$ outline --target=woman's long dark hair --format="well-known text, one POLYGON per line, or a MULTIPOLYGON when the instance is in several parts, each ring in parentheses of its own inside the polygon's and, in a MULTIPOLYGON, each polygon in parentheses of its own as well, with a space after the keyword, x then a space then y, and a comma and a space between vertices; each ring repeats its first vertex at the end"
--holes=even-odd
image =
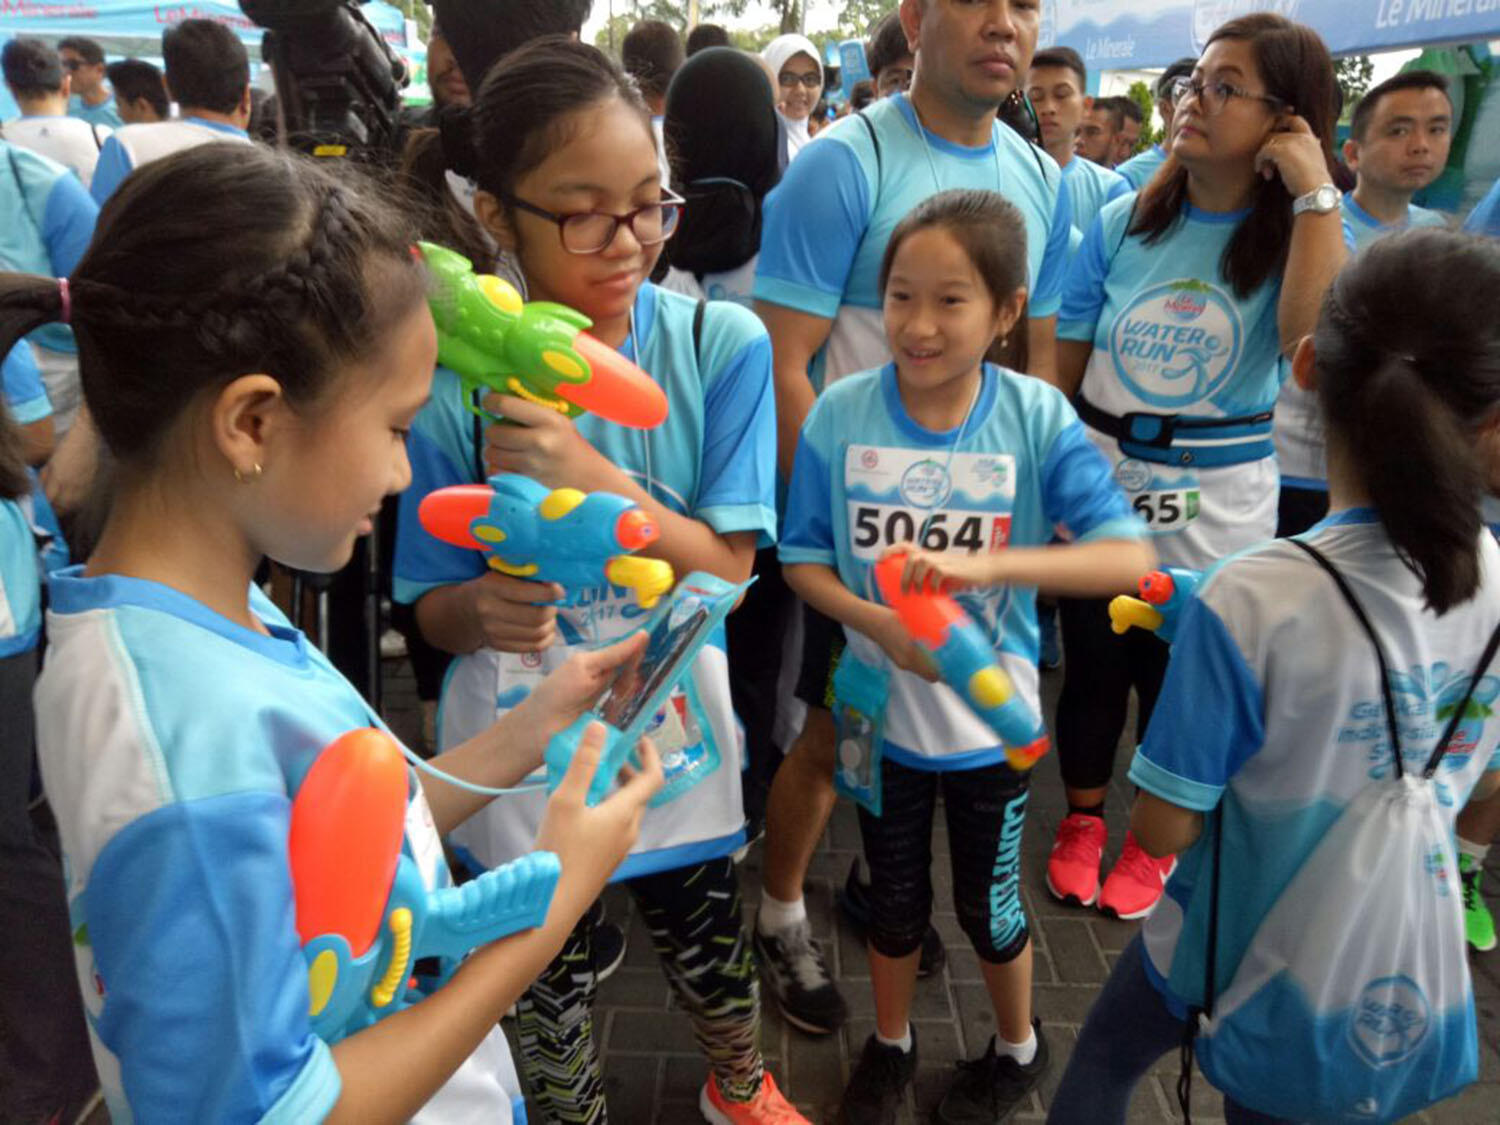
MULTIPOLYGON (((1338 93, 1331 58, 1324 42, 1312 29, 1271 13, 1259 12, 1225 23, 1212 34, 1207 45, 1224 39, 1249 43, 1268 93, 1306 121, 1321 143, 1331 181, 1334 177, 1333 141, 1338 93)), ((1292 233, 1291 198, 1279 177, 1266 180, 1256 177, 1250 212, 1238 225, 1221 259, 1221 272, 1239 297, 1246 297, 1270 278, 1280 276, 1285 267, 1292 233)), ((1171 154, 1141 194, 1129 233, 1143 235, 1148 246, 1163 238, 1180 220, 1187 203, 1188 171, 1175 157, 1171 154)))
POLYGON ((1487 475, 1474 443, 1475 429, 1496 419, 1500 396, 1500 242, 1426 228, 1379 240, 1348 264, 1328 289, 1314 335, 1316 377, 1332 450, 1348 459, 1400 556, 1420 575, 1428 606, 1440 614, 1472 598, 1480 582, 1479 545, 1484 532, 1480 510, 1487 475))

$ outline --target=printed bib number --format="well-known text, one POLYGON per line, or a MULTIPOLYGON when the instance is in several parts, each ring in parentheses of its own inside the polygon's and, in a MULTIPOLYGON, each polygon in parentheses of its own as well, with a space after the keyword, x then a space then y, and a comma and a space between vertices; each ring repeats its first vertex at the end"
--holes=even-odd
POLYGON ((874 504, 851 506, 851 538, 857 557, 878 558, 885 547, 904 542, 917 542, 924 549, 940 553, 950 552, 971 554, 997 550, 1009 543, 1010 516, 996 516, 986 513, 940 511, 935 513, 922 513, 895 506, 874 504))
POLYGON ((1009 455, 959 453, 950 459, 921 450, 851 445, 845 456, 845 482, 850 542, 857 560, 873 563, 890 546, 909 541, 936 553, 975 554, 1002 549, 1009 543, 1015 490, 1015 458, 1009 455))
POLYGON ((1168 491, 1144 492, 1133 496, 1132 507, 1153 530, 1175 530, 1198 519, 1200 504, 1200 493, 1197 488, 1168 491))

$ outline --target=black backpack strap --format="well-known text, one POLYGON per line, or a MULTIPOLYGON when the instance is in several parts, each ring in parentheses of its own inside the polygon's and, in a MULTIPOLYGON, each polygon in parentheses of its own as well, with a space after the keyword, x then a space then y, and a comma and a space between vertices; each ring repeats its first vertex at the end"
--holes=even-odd
MULTIPOLYGON (((869 119, 864 110, 858 110, 855 115, 863 124, 869 136, 874 152, 876 164, 876 198, 878 199, 880 184, 883 177, 883 164, 881 144, 873 122, 869 119)), ((872 199, 872 212, 874 202, 872 199)))
POLYGON ((1380 686, 1385 709, 1386 723, 1394 757, 1396 777, 1400 778, 1405 774, 1396 711, 1390 685, 1389 667, 1381 644, 1368 617, 1342 575, 1321 551, 1300 539, 1293 538, 1287 541, 1306 554, 1331 577, 1368 638, 1375 654, 1380 674, 1380 686))
POLYGON ((692 325, 693 350, 695 359, 700 370, 702 366, 702 337, 707 301, 700 298, 695 308, 692 325))
POLYGON ((1500 647, 1500 624, 1489 638, 1489 640, 1471 677, 1465 694, 1457 704, 1441 737, 1424 769, 1424 778, 1433 776, 1455 733, 1464 716, 1479 681, 1484 675, 1500 647))

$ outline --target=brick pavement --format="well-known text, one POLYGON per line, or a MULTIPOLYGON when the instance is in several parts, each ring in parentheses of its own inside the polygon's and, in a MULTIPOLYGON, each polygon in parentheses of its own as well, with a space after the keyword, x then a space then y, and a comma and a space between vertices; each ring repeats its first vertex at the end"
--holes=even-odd
MULTIPOLYGON (((695 1101, 705 1073, 685 1018, 676 1013, 643 924, 634 916, 628 896, 614 888, 607 894, 610 916, 627 928, 626 962, 601 988, 598 1022, 612 1120, 622 1125, 701 1125, 695 1101)), ((1041 1122, 1085 1013, 1136 925, 1054 904, 1041 884, 1047 849, 1065 807, 1055 757, 1038 765, 1023 847, 1024 892, 1036 944, 1035 1003, 1056 1060, 1047 1079, 1011 1120, 1041 1122)), ((806 898, 815 936, 825 943, 853 1014, 848 1026, 836 1036, 818 1040, 787 1027, 769 1005, 764 1016, 762 1047, 779 1084, 813 1123, 831 1122, 851 1065, 873 1027, 873 1009, 864 949, 837 920, 833 898, 859 848, 857 823, 850 807, 842 802, 810 870, 806 898)), ((993 1022, 977 962, 953 915, 945 830, 939 816, 934 841, 935 923, 946 940, 950 960, 942 975, 919 982, 912 1016, 921 1042, 921 1062, 912 1098, 901 1125, 923 1122, 946 1086, 954 1060, 979 1054, 993 1031, 993 1022)), ((1500 1122, 1500 953, 1473 958, 1482 1054, 1480 1082, 1457 1097, 1411 1120, 1445 1125, 1495 1125, 1500 1122)), ((1176 1053, 1167 1055, 1137 1093, 1128 1120, 1141 1123, 1176 1121, 1176 1053)), ((386 712, 401 736, 415 736, 419 724, 412 682, 403 662, 387 662, 386 712)), ((1111 860, 1118 852, 1131 793, 1117 778, 1108 800, 1111 860)), ((1221 1100, 1200 1078, 1194 1082, 1194 1119, 1205 1124, 1222 1121, 1221 1100)), ((752 849, 741 869, 748 916, 759 896, 759 847, 752 849)), ((1500 888, 1500 851, 1490 856, 1488 888, 1500 888)), ((1042 679, 1049 709, 1054 705, 1059 676, 1050 673, 1042 679)))

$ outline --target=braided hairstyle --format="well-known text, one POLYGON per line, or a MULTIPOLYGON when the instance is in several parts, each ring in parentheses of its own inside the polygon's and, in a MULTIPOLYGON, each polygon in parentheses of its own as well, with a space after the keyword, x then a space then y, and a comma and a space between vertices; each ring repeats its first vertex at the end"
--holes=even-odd
MULTIPOLYGON (((386 332, 425 297, 425 273, 410 251, 411 235, 401 215, 308 159, 258 146, 209 144, 151 163, 134 173, 102 209, 93 242, 70 279, 71 322, 77 339, 83 392, 94 421, 108 449, 124 463, 149 459, 189 402, 248 373, 266 373, 277 379, 289 401, 299 407, 317 404, 340 369, 377 351, 386 332)), ((43 324, 64 319, 63 294, 55 278, 0 273, 0 350, 43 324)))

